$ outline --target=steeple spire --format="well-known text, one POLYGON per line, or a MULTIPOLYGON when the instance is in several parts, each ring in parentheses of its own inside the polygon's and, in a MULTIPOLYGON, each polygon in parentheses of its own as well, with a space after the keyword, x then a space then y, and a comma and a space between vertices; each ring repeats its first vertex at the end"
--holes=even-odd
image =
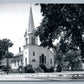
POLYGON ((28 33, 33 33, 34 29, 35 30, 33 18, 32 9, 31 5, 30 4, 30 9, 29 20, 28 29, 28 33))
POLYGON ((29 21, 28 28, 27 29, 24 36, 25 38, 25 45, 29 44, 34 45, 38 44, 38 38, 36 36, 35 38, 33 34, 35 29, 34 24, 32 11, 32 7, 30 6, 29 21))

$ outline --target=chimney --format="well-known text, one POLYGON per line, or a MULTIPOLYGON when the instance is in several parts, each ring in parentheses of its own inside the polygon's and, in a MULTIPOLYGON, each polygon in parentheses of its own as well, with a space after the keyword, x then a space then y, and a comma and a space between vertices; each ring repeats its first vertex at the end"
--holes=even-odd
POLYGON ((19 52, 21 52, 21 47, 19 47, 19 52))

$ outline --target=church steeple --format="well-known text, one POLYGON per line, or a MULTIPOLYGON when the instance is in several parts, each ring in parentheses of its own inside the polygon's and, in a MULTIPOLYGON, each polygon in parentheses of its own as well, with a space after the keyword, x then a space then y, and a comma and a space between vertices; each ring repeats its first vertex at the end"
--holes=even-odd
POLYGON ((32 7, 30 6, 29 18, 29 22, 28 27, 26 31, 24 36, 25 38, 25 42, 26 46, 28 44, 34 45, 39 43, 37 42, 38 40, 36 36, 35 38, 33 34, 35 29, 33 18, 32 7))
POLYGON ((35 29, 33 17, 32 11, 32 7, 30 5, 30 9, 29 20, 28 29, 28 33, 33 33, 33 32, 35 29))

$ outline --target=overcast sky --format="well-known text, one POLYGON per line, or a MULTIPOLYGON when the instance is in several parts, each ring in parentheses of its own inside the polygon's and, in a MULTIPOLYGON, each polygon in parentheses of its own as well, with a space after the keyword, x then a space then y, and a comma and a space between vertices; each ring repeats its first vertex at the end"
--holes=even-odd
MULTIPOLYGON (((14 54, 18 53, 19 46, 22 47, 23 47, 24 43, 24 34, 27 27, 28 29, 28 24, 29 18, 28 20, 29 16, 29 12, 30 4, 24 4, 26 3, 22 4, 16 4, 12 3, 14 4, 0 4, 0 30, 1 28, 0 33, 0 39, 7 38, 11 40, 14 44, 12 48, 11 48, 8 50, 14 53, 14 54)), ((39 6, 32 4, 31 3, 32 8, 34 21, 35 27, 38 27, 40 25, 42 18, 40 10, 40 6, 39 6)))

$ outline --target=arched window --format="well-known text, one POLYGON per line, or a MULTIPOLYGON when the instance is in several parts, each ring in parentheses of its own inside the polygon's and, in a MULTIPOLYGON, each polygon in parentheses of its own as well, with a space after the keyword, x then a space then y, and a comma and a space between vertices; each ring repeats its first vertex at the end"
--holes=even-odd
POLYGON ((44 63, 44 54, 42 54, 42 63, 44 63))
POLYGON ((46 57, 43 53, 40 57, 39 55, 39 63, 45 63, 46 65, 46 57))

